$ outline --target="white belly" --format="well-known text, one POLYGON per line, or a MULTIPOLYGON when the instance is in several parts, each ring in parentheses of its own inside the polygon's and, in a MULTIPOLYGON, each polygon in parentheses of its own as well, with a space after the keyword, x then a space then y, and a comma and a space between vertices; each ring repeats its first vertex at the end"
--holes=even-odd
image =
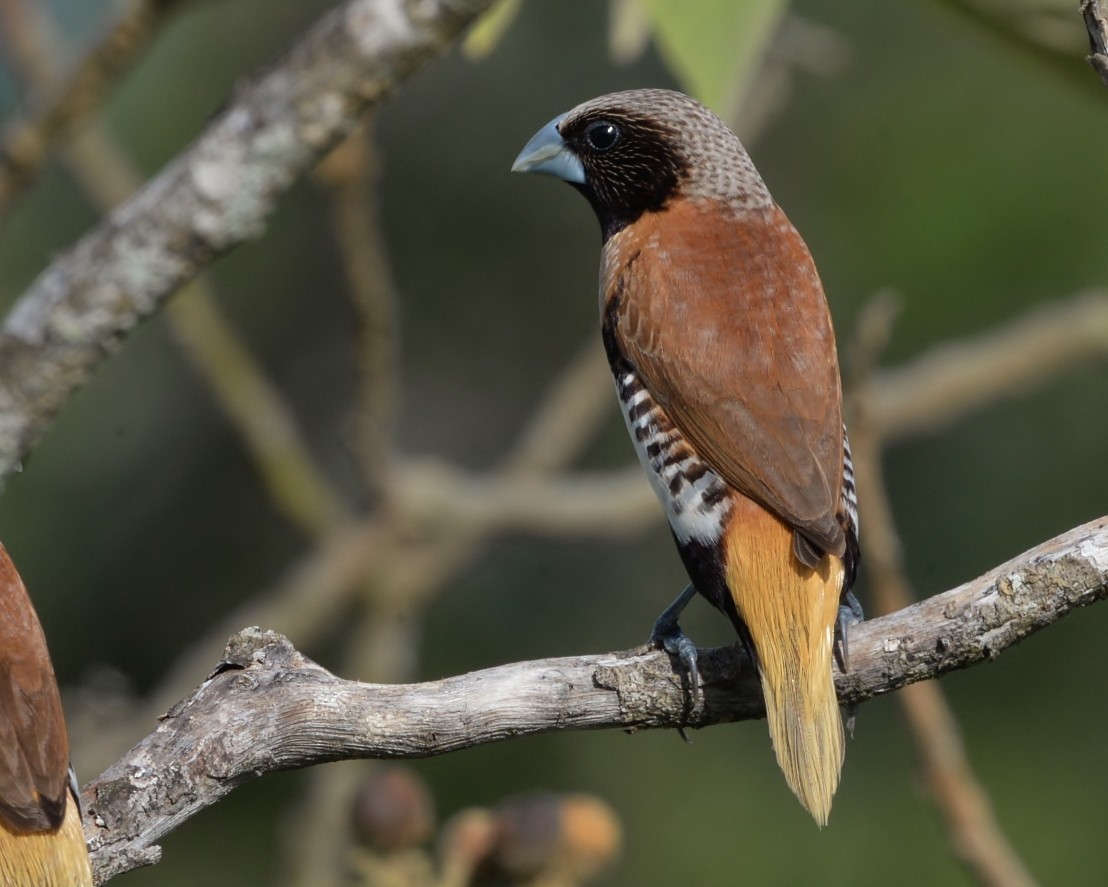
POLYGON ((732 505, 729 491, 724 481, 695 454, 665 413, 633 373, 624 371, 617 376, 616 384, 623 415, 636 451, 678 541, 683 544, 693 540, 708 545, 717 543, 732 505))

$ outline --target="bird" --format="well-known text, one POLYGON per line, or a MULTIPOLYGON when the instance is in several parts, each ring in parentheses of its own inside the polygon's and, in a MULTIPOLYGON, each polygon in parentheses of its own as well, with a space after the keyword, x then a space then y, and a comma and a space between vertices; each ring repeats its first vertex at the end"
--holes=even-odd
POLYGON ((5 548, 0 544, 0 884, 4 887, 92 887, 92 873, 79 810, 76 780, 70 764, 68 740, 57 684, 43 631, 23 582, 5 548))
POLYGON ((628 432, 669 524, 690 583, 656 621, 652 637, 685 663, 694 699, 699 683, 695 645, 681 632, 678 616, 697 592, 730 619, 758 669, 775 756, 789 786, 820 827, 827 823, 845 753, 844 729, 833 680, 833 659, 848 667, 847 630, 863 618, 852 590, 859 560, 857 496, 843 416, 841 381, 830 311, 812 256, 800 235, 773 199, 740 140, 716 114, 689 96, 665 89, 640 89, 602 95, 563 113, 537 132, 518 155, 511 170, 551 175, 566 181, 586 197, 601 229, 600 312, 602 339, 628 432))

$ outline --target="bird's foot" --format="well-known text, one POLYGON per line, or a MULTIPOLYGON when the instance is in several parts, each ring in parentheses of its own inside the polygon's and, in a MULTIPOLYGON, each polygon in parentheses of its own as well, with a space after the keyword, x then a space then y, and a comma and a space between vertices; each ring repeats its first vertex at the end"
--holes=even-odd
POLYGON ((854 594, 848 591, 844 596, 838 610, 836 640, 836 648, 841 669, 845 673, 849 671, 849 629, 864 621, 864 615, 862 607, 854 594))
POLYGON ((695 588, 690 584, 682 592, 666 609, 658 618, 651 633, 650 642, 658 644, 668 653, 680 661, 688 678, 688 696, 689 708, 692 708, 699 693, 700 681, 698 666, 698 657, 696 645, 681 629, 679 623, 680 615, 695 593, 695 588))
MULTIPOLYGON (((844 673, 849 672, 849 647, 848 638, 850 629, 864 621, 864 614, 860 603, 852 592, 847 592, 844 596, 839 608, 837 620, 837 648, 840 667, 844 673)), ((845 726, 848 733, 853 736, 856 717, 856 706, 852 705, 843 706, 846 717, 845 726)))

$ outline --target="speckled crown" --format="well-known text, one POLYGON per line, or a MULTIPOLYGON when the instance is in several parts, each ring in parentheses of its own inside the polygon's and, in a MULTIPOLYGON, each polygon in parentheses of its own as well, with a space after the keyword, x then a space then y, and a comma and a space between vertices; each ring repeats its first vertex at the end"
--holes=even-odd
POLYGON ((676 137, 672 146, 683 156, 689 175, 682 183, 682 194, 690 199, 707 198, 725 201, 737 209, 752 209, 773 206, 773 201, 765 184, 740 140, 720 117, 696 100, 676 91, 661 89, 638 89, 607 94, 578 105, 566 115, 564 125, 569 125, 576 118, 592 114, 614 114, 622 116, 648 117, 654 122, 671 129, 676 137))

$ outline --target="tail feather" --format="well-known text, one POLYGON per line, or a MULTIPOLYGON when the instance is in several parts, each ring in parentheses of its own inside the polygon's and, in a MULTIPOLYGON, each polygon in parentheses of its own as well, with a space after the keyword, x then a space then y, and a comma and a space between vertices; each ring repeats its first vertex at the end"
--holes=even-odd
POLYGON ((6 887, 91 887, 93 881, 87 848, 76 801, 71 795, 68 800, 63 822, 57 829, 39 832, 17 832, 0 820, 0 883, 6 887))
POLYGON ((750 501, 739 508, 729 528, 725 560, 726 580, 738 612, 752 640, 766 705, 768 723, 777 759, 791 789, 820 826, 826 825, 844 757, 845 738, 832 675, 834 632, 844 575, 842 560, 826 555, 813 570, 793 557, 791 529, 750 501))

